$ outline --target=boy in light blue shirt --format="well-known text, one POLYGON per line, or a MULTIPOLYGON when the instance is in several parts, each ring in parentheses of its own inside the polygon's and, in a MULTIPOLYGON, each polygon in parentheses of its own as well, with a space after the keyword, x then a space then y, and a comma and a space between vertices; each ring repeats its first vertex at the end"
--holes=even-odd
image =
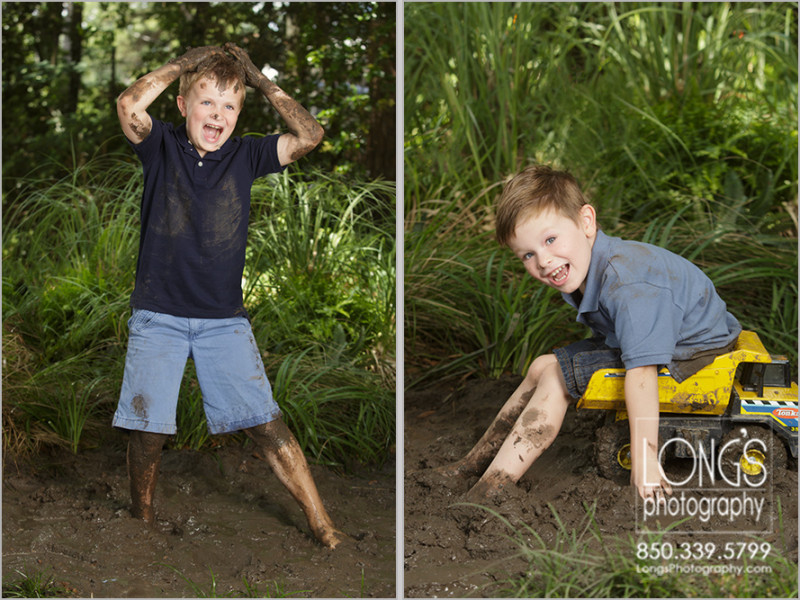
POLYGON ((594 336, 534 359, 525 377, 476 446, 461 461, 440 470, 448 475, 483 475, 467 496, 477 501, 518 480, 557 436, 570 401, 581 396, 593 372, 603 368, 626 367, 625 398, 631 431, 631 482, 642 498, 662 497, 671 490, 658 461, 658 368, 667 365, 673 378, 684 380, 734 346, 742 328, 729 312, 708 277, 688 260, 656 246, 607 236, 597 226, 595 208, 587 203, 574 177, 541 165, 522 170, 505 188, 498 203, 496 233, 498 241, 512 250, 532 277, 560 291, 567 302, 578 310, 578 321, 590 327, 594 336))

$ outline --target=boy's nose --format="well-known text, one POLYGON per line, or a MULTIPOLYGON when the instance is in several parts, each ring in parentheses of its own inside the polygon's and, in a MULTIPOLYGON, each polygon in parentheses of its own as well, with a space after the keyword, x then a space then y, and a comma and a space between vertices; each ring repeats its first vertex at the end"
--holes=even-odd
POLYGON ((537 255, 538 257, 539 269, 545 269, 552 262, 552 258, 548 255, 541 253, 537 255))

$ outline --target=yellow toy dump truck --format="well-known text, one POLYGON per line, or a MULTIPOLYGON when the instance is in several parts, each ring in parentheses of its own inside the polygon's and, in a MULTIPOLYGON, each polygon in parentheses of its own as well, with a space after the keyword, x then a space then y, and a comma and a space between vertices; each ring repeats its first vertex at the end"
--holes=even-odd
MULTIPOLYGON (((660 406, 659 437, 667 457, 697 457, 701 447, 707 459, 715 462, 726 475, 732 476, 738 468, 742 473, 754 476, 760 474, 769 464, 774 469, 786 467, 788 454, 797 459, 798 437, 798 385, 792 381, 789 364, 785 357, 769 355, 755 332, 743 331, 734 350, 717 357, 714 362, 680 384, 673 379, 666 368, 660 369, 658 378, 660 406)), ((595 448, 595 457, 600 474, 613 480, 630 470, 630 437, 624 395, 625 369, 604 369, 594 373, 585 392, 577 404, 578 409, 597 409, 610 411, 606 423, 598 430, 595 448)))

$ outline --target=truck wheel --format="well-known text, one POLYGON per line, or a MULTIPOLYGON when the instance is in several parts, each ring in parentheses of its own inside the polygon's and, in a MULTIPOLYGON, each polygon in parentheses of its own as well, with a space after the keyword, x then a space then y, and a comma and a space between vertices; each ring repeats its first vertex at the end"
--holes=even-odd
POLYGON ((625 476, 630 477, 631 460, 630 449, 630 435, 629 424, 627 420, 610 422, 598 429, 595 444, 595 461, 600 474, 607 479, 617 480, 625 476))
POLYGON ((746 474, 751 482, 761 481, 765 469, 767 478, 771 475, 769 469, 784 469, 787 465, 787 452, 784 444, 773 432, 765 427, 753 425, 736 426, 722 438, 718 462, 720 470, 731 481, 736 482, 746 474))

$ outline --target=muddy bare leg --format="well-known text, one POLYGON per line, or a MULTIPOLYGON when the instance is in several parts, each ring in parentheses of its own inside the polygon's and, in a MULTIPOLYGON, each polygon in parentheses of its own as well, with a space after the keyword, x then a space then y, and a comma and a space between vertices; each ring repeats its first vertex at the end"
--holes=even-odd
POLYGON ((537 358, 530 366, 525 378, 506 402, 481 438, 465 457, 454 463, 436 469, 442 474, 451 476, 458 475, 462 476, 479 475, 485 471, 508 435, 522 412, 528 405, 535 392, 539 380, 545 368, 555 360, 554 355, 546 355, 537 358))
POLYGON ((523 410, 489 466, 480 479, 467 494, 467 498, 472 501, 478 501, 510 484, 516 483, 534 462, 555 439, 563 422, 569 402, 569 398, 557 360, 544 366, 536 389, 530 401, 523 410))
POLYGON ((305 457, 295 437, 280 418, 268 423, 250 428, 244 431, 257 445, 257 457, 267 462, 277 477, 300 505, 307 519, 314 536, 324 545, 333 549, 347 536, 335 528, 324 507, 311 474, 305 457))
POLYGON ((534 389, 525 389, 528 382, 523 382, 504 405, 484 434, 471 450, 462 458, 454 463, 437 468, 436 470, 445 475, 456 476, 468 476, 481 474, 488 466, 510 431, 522 411, 528 403, 533 394, 534 389))
POLYGON ((127 462, 131 496, 131 513, 134 518, 141 519, 150 524, 154 523, 154 513, 153 502, 161 456, 163 446, 169 435, 137 431, 131 431, 128 445, 127 462))

